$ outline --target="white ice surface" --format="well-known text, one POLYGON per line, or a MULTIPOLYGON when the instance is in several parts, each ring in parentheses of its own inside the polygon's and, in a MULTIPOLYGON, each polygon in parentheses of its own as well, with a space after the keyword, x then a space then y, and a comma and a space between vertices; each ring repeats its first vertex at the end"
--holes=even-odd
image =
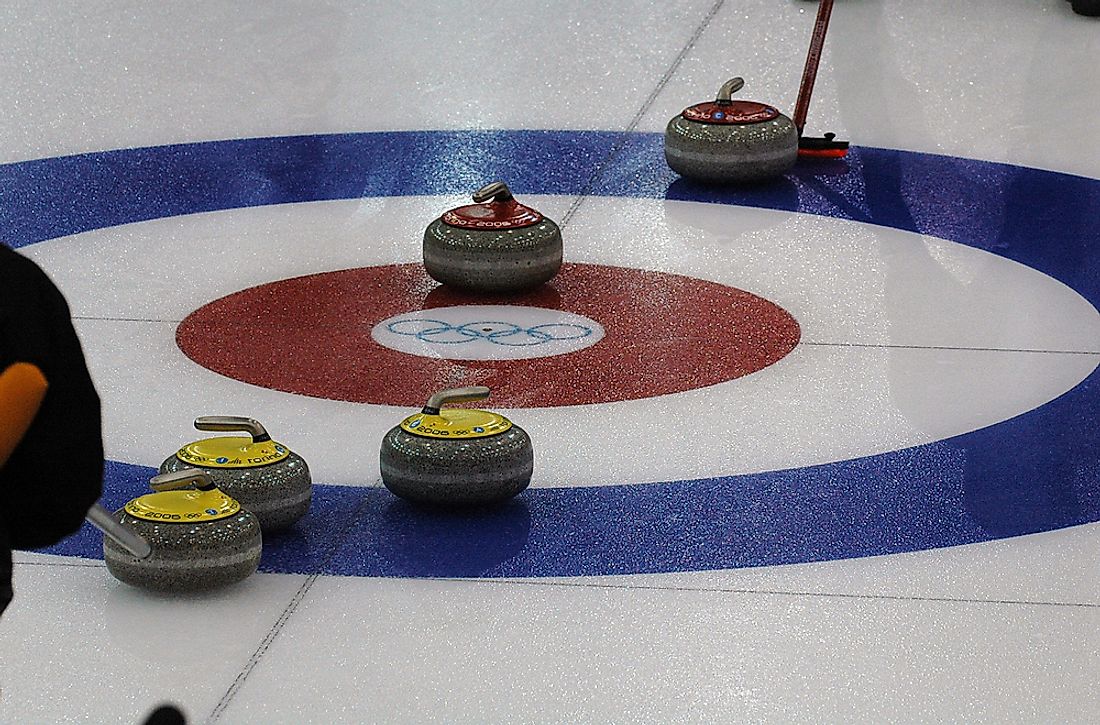
MULTIPOLYGON (((605 581, 575 578, 567 586, 321 579, 267 650, 218 722, 507 721, 1089 722, 1096 720, 1100 527, 1092 525, 1027 537, 889 557, 734 571, 615 577, 611 591, 583 587, 605 581)), ((684 106, 707 98, 731 75, 746 76, 744 96, 791 110, 816 3, 790 0, 519 4, 487 2, 373 4, 354 1, 44 3, 18 0, 0 6, 0 160, 218 138, 391 129, 513 128, 628 129, 657 132, 684 106)), ((1073 15, 1066 0, 839 0, 809 118, 812 133, 834 130, 857 144, 960 155, 1100 177, 1098 21, 1073 15)), ((239 677, 281 613, 293 607, 301 578, 263 574, 208 601, 161 601, 128 592, 100 568, 17 565, 17 600, 0 621, 0 723, 135 722, 156 703, 173 696, 201 723, 239 677), (135 651, 134 634, 170 627, 177 647, 135 651), (213 619, 227 637, 193 648, 213 619)), ((1096 351, 1095 313, 1053 287, 1034 288, 1023 274, 997 267, 997 276, 1024 282, 1034 319, 985 304, 987 261, 960 257, 939 240, 925 239, 891 255, 861 257, 871 291, 903 293, 860 318, 844 299, 814 310, 814 291, 836 266, 806 272, 783 301, 814 332, 844 332, 816 341, 1074 349, 1096 351), (918 289, 894 268, 923 268, 931 285, 918 289), (910 315, 901 303, 913 292, 934 315, 910 315)), ((167 443, 191 436, 192 410, 161 394, 182 365, 168 355, 171 325, 88 323, 79 331, 146 347, 95 353, 96 378, 107 388, 109 447, 157 462, 167 420, 177 420, 167 443), (124 441, 120 420, 132 416, 156 434, 124 441)), ((1041 353, 896 354, 880 350, 872 358, 873 383, 845 394, 883 399, 884 369, 945 385, 926 399, 888 404, 915 428, 949 408, 968 425, 980 425, 989 391, 971 400, 966 377, 937 376, 939 367, 992 367, 989 385, 1013 396, 995 416, 1055 394, 1095 361, 1041 353)), ((198 281, 190 265, 148 280, 146 301, 133 306, 116 288, 83 296, 86 313, 166 318, 245 285, 360 263, 357 243, 340 255, 312 255, 309 244, 290 265, 252 258, 224 288, 198 281)), ((278 233, 308 213, 287 207, 281 216, 169 220, 148 232, 134 231, 132 263, 148 269, 142 234, 193 241, 196 228, 211 239, 205 258, 234 266, 240 232, 278 233)), ((435 199, 414 210, 406 200, 370 200, 347 223, 390 254, 386 262, 410 261, 406 242, 454 199, 435 199), (408 210, 408 224, 398 236, 380 236, 397 213, 408 210)), ((664 209, 664 222, 687 233, 704 226, 709 246, 741 245, 746 228, 723 241, 723 210, 680 203, 664 209)), ((311 437, 306 417, 286 413, 276 424, 290 436, 311 437)), ((765 231, 797 220, 741 210, 765 231)), ((612 232, 590 221, 587 201, 570 226, 612 232)), ((772 298, 785 286, 764 276, 755 292, 772 298)), ((66 242, 76 265, 95 257, 66 242)), ((654 257, 661 266, 678 263, 672 252, 654 257)))
MULTIPOLYGON (((532 434, 536 452, 535 486, 583 486, 676 480, 781 469, 872 455, 945 438, 996 423, 1041 405, 1076 385, 1098 364, 1100 351, 1100 314, 1074 290, 1028 267, 951 241, 855 222, 785 212, 682 202, 591 198, 566 230, 567 260, 638 267, 704 278, 752 292, 786 308, 802 326, 802 345, 765 372, 702 389, 626 402, 509 411, 509 415, 532 434), (599 436, 560 436, 561 431, 601 431, 599 436), (662 450, 658 458, 635 455, 636 450, 662 450)), ((417 260, 416 225, 452 203, 446 198, 413 197, 340 201, 234 210, 133 224, 35 244, 24 249, 66 289, 102 396, 109 457, 154 466, 194 437, 190 423, 197 415, 233 413, 254 416, 309 461, 318 482, 369 486, 378 480, 378 463, 370 444, 348 446, 348 438, 374 443, 410 409, 307 398, 235 382, 196 365, 174 343, 175 322, 209 301, 255 284, 320 271, 417 260)), ((551 217, 568 202, 563 197, 534 197, 533 203, 551 217)), ((691 331, 666 330, 667 340, 690 337, 691 331)))

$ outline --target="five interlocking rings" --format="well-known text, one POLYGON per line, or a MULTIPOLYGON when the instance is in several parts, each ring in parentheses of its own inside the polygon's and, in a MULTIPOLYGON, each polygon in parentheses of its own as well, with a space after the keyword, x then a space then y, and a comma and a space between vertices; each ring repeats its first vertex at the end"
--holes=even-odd
POLYGON ((556 341, 581 339, 593 334, 593 329, 582 325, 567 323, 546 323, 525 328, 513 323, 497 321, 476 321, 457 325, 434 319, 404 319, 389 323, 386 328, 392 333, 414 337, 423 342, 435 344, 461 344, 483 339, 494 344, 512 347, 534 346, 556 341))

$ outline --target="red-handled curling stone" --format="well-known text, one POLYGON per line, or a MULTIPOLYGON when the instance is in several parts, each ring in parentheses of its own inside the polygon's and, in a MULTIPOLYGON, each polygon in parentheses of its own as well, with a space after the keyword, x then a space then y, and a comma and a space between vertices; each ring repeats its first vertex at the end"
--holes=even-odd
POLYGON ((667 124, 665 135, 665 156, 670 167, 685 178, 712 183, 745 183, 782 175, 794 165, 798 154, 798 133, 792 121, 772 106, 754 101, 734 100, 731 95, 743 87, 745 81, 738 77, 727 81, 721 88, 715 101, 691 105, 667 124))
POLYGON ((562 265, 562 237, 558 225, 535 210, 516 201, 505 183, 497 181, 478 189, 473 195, 474 204, 451 209, 427 227, 424 235, 423 254, 425 269, 431 277, 448 286, 476 292, 515 292, 535 288, 554 277, 562 265))

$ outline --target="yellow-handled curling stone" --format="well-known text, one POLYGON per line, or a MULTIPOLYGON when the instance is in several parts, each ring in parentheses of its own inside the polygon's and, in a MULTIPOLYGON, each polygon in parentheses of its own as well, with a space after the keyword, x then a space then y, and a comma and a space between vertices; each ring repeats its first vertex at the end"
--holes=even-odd
POLYGON ((529 485, 533 470, 533 451, 530 437, 523 429, 497 413, 472 409, 442 409, 445 404, 480 400, 488 397, 490 389, 481 385, 441 391, 431 397, 421 412, 406 418, 385 435, 381 446, 380 461, 383 484, 394 494, 414 502, 446 506, 464 506, 502 502, 521 492, 529 485))
POLYGON ((237 500, 257 517, 266 532, 289 527, 306 513, 311 502, 312 488, 311 476, 306 461, 285 446, 273 440, 263 426, 252 418, 233 416, 202 416, 193 421, 195 428, 202 431, 243 432, 249 435, 210 438, 197 441, 183 447, 161 464, 160 473, 167 473, 195 467, 206 472, 220 489, 237 500))
POLYGON ((670 167, 684 177, 705 182, 724 183, 750 182, 781 175, 795 165, 798 155, 798 131, 793 121, 770 105, 752 101, 734 100, 731 95, 743 87, 745 81, 738 77, 727 81, 721 88, 715 101, 691 105, 667 124, 665 135, 665 156, 670 167))
POLYGON ((128 529, 147 542, 151 550, 147 557, 139 558, 122 547, 110 536, 104 537, 104 556, 109 572, 122 582, 141 588, 163 591, 197 591, 215 588, 242 580, 255 572, 260 561, 262 542, 260 525, 255 516, 216 487, 208 474, 197 469, 187 469, 153 477, 149 483, 154 492, 132 500, 112 516, 116 523, 128 529))
POLYGON ((425 269, 431 277, 446 285, 474 292, 514 292, 537 287, 554 277, 562 265, 563 250, 561 233, 557 224, 537 211, 516 201, 505 183, 497 181, 478 189, 473 195, 474 204, 452 209, 428 226, 424 234, 423 253, 425 269))

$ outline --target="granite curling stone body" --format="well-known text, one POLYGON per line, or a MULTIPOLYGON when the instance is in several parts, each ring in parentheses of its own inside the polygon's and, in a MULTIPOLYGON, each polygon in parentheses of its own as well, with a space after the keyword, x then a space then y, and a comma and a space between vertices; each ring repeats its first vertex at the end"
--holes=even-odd
POLYGON ((144 589, 177 592, 208 590, 240 581, 253 573, 258 567, 262 546, 261 528, 257 519, 236 501, 219 490, 205 472, 193 468, 156 476, 149 482, 155 492, 132 500, 113 515, 116 522, 135 533, 149 545, 150 553, 145 558, 139 558, 122 547, 111 537, 105 537, 103 546, 105 562, 110 573, 124 583, 144 589))
POLYGON ((206 416, 195 419, 194 426, 202 431, 246 432, 250 437, 221 437, 205 439, 188 444, 162 463, 159 470, 164 473, 195 467, 208 473, 216 485, 254 514, 267 532, 282 529, 292 525, 306 513, 311 503, 312 484, 308 466, 302 458, 281 444, 272 440, 264 427, 255 419, 235 416, 206 416))
POLYGON ((697 104, 686 109, 668 123, 665 135, 665 154, 668 165, 685 178, 714 183, 736 183, 749 182, 781 175, 793 166, 798 157, 798 131, 792 120, 768 104, 732 99, 732 94, 744 85, 742 78, 733 78, 721 87, 716 101, 697 104))
POLYGON ((520 291, 535 288, 553 278, 561 268, 563 251, 561 234, 558 225, 538 212, 517 202, 503 182, 493 182, 473 193, 474 204, 453 209, 429 225, 425 232, 423 248, 424 266, 430 276, 443 284, 470 291, 495 293, 520 291))
POLYGON ((484 399, 490 390, 482 385, 439 392, 431 397, 421 413, 410 416, 387 433, 382 442, 380 461, 383 484, 394 494, 415 502, 446 506, 464 506, 502 502, 518 494, 529 485, 533 470, 533 451, 530 438, 524 430, 501 415, 487 411, 468 409, 441 409, 444 404, 484 399))

